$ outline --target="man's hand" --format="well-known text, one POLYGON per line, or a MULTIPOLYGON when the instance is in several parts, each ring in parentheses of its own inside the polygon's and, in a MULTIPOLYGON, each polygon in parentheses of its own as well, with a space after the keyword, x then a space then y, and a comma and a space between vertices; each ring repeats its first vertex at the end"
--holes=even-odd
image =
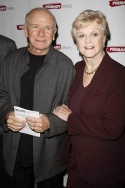
POLYGON ((50 128, 50 124, 48 119, 46 115, 42 114, 41 113, 39 118, 31 117, 27 117, 26 120, 31 129, 35 131, 36 132, 41 133, 45 131, 50 128))
POLYGON ((19 118, 15 117, 15 116, 14 112, 9 112, 6 117, 6 120, 8 128, 15 132, 19 131, 25 127, 26 121, 23 120, 19 118))

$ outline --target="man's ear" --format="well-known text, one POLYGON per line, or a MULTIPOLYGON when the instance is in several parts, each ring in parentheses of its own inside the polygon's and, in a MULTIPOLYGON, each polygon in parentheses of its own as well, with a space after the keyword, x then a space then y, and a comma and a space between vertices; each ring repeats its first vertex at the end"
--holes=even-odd
POLYGON ((27 26, 24 24, 23 28, 26 38, 28 38, 27 26))
POLYGON ((55 40, 55 36, 57 31, 55 31, 53 35, 53 42, 55 40))

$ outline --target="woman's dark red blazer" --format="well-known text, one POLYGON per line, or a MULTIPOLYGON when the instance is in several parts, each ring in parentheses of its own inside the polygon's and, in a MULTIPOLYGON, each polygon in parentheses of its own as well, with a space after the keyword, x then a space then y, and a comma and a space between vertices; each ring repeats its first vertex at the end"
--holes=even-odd
MULTIPOLYGON (((78 136, 77 149, 77 162, 79 171, 82 178, 85 181, 92 184, 103 185, 113 184, 125 181, 125 67, 115 61, 106 53, 87 90, 81 102, 80 109, 80 114, 74 112, 69 116, 68 121, 68 131, 69 137, 66 142, 64 146, 63 154, 62 159, 62 163, 68 163, 69 157, 69 153, 70 139, 72 135, 78 136)), ((85 64, 83 60, 75 65, 76 69, 76 76, 71 88, 68 100, 68 104, 70 108, 70 101, 78 83, 81 75, 83 72, 85 64)))

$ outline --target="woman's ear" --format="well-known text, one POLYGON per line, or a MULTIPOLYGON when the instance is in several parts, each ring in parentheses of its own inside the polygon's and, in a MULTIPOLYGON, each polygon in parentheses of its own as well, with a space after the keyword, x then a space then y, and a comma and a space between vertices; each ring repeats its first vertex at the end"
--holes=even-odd
POLYGON ((105 48, 106 40, 106 36, 103 36, 103 48, 105 48))

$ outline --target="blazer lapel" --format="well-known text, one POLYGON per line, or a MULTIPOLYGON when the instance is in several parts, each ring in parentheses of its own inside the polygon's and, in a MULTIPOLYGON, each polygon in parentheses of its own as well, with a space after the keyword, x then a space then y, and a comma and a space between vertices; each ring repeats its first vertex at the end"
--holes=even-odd
MULTIPOLYGON (((109 61, 108 63, 109 57, 107 53, 106 53, 102 61, 93 78, 91 82, 87 87, 88 87, 86 91, 82 100, 82 104, 87 104, 95 94, 100 88, 103 83, 105 79, 105 76, 108 70, 108 65, 109 61)), ((83 74, 84 66, 84 64, 77 72, 76 76, 70 91, 69 98, 69 103, 70 101, 72 96, 76 88, 82 74, 83 74)))
POLYGON ((84 63, 83 65, 77 72, 74 80, 72 85, 70 89, 70 92, 68 98, 68 103, 69 103, 72 96, 76 88, 81 77, 83 73, 84 67, 84 63))
POLYGON ((89 102, 91 99, 100 88, 103 83, 105 76, 103 71, 99 70, 100 68, 99 66, 99 68, 96 72, 87 89, 82 100, 82 103, 84 103, 84 105, 88 103, 89 103, 89 102))

